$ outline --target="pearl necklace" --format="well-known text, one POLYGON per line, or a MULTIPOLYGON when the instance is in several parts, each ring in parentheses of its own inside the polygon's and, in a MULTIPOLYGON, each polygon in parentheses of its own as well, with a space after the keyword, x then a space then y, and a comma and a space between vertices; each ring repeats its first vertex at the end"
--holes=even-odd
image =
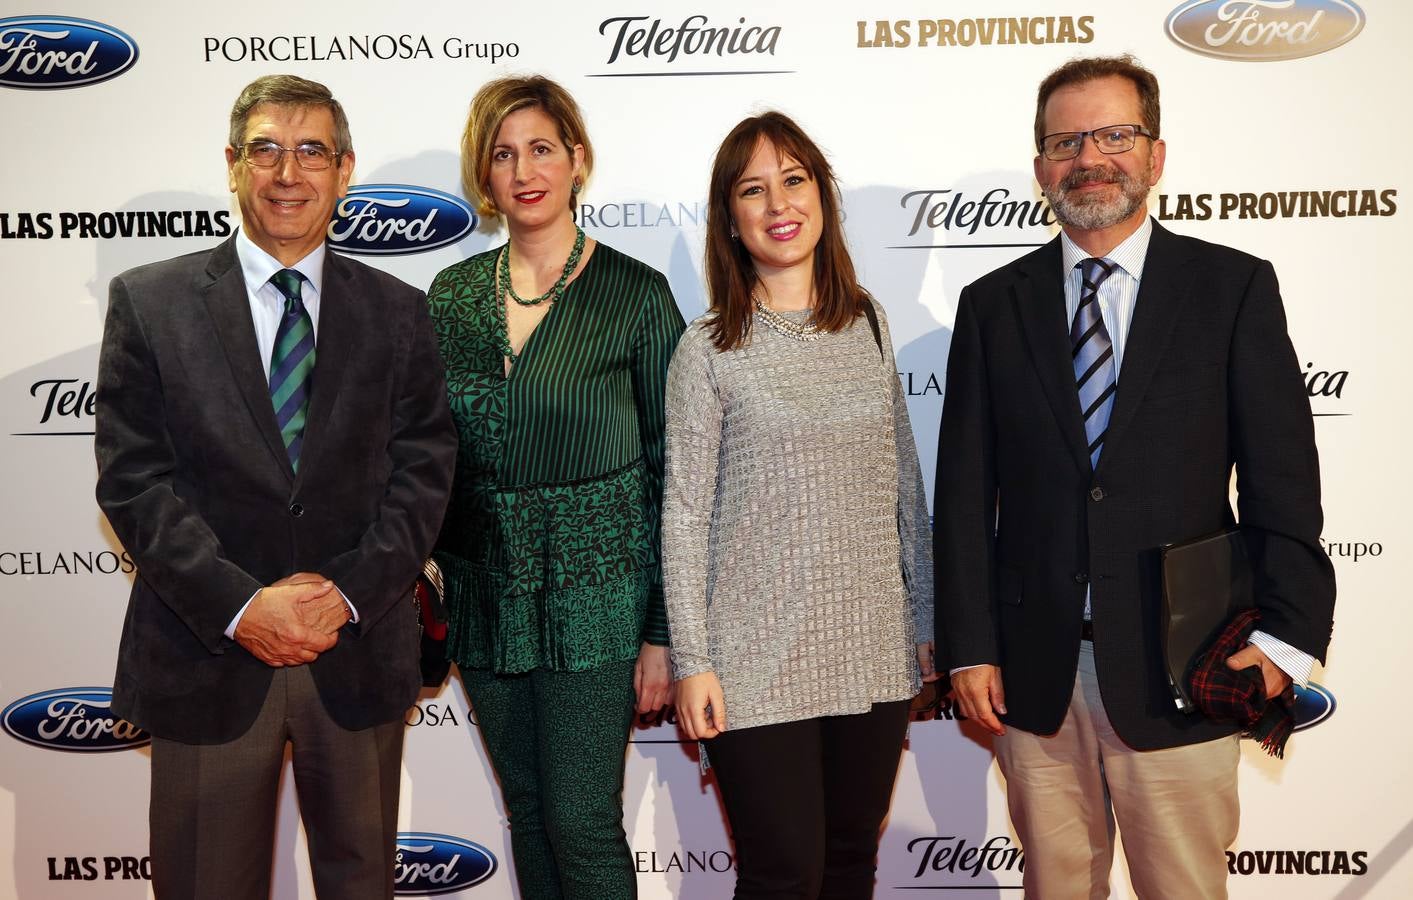
POLYGON ((819 340, 825 332, 820 331, 815 324, 792 322, 765 304, 757 293, 752 292, 751 297, 754 304, 756 314, 764 324, 783 336, 802 342, 809 342, 819 340))

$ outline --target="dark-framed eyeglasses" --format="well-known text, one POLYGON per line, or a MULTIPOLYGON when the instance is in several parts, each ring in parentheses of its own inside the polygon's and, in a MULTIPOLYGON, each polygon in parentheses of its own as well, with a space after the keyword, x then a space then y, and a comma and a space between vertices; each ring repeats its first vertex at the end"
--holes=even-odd
POLYGON ((1041 153, 1049 160, 1062 161, 1076 158, 1081 151, 1085 139, 1091 137, 1101 153, 1110 155, 1125 152, 1133 148, 1139 136, 1155 139, 1154 135, 1142 126, 1135 124, 1116 124, 1081 132, 1069 132, 1050 134, 1042 138, 1040 146, 1041 153))
POLYGON ((331 166, 342 154, 334 152, 321 143, 307 142, 292 148, 284 147, 273 141, 263 140, 249 141, 241 146, 241 157, 250 165, 261 168, 271 168, 281 163, 285 152, 292 153, 300 168, 306 170, 323 170, 331 166))

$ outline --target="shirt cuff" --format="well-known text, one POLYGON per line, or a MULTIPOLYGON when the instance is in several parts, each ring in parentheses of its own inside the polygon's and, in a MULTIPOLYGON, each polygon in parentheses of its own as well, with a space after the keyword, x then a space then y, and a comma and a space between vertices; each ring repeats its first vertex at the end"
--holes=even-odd
POLYGON ((980 667, 987 664, 975 664, 977 665, 961 666, 949 670, 949 676, 953 676, 962 671, 963 671, 980 667))
POLYGON ((336 584, 334 589, 338 591, 350 613, 352 623, 356 624, 360 621, 358 612, 356 608, 340 588, 339 589, 336 584))
POLYGON ((236 614, 231 621, 224 633, 227 638, 235 641, 235 632, 240 621, 250 604, 258 594, 260 590, 256 590, 236 614))
POLYGON ((1257 647, 1298 685, 1303 688, 1307 687, 1314 662, 1313 657, 1264 632, 1257 630, 1252 633, 1249 643, 1257 647))
POLYGON ((673 668, 674 680, 679 681, 695 675, 715 671, 709 657, 693 654, 683 653, 680 648, 674 647, 670 649, 670 658, 673 668))
POLYGON ((656 646, 670 646, 670 631, 666 613, 662 589, 660 585, 650 585, 648 593, 647 607, 641 641, 656 646))

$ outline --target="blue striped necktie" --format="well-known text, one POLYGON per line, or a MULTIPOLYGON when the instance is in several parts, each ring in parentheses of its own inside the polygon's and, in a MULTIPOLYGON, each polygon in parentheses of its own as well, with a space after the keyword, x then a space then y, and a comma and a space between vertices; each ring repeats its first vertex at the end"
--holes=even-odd
POLYGON ((307 411, 312 372, 315 361, 315 345, 312 321, 302 301, 302 276, 294 269, 282 269, 269 279, 286 299, 284 311, 276 333, 270 367, 269 387, 279 429, 292 466, 297 472, 307 411))
POLYGON ((1082 281, 1080 301, 1071 327, 1072 357, 1092 468, 1097 468, 1116 392, 1116 368, 1111 340, 1101 315, 1098 297, 1099 288, 1118 266, 1107 259, 1088 258, 1080 262, 1082 281))

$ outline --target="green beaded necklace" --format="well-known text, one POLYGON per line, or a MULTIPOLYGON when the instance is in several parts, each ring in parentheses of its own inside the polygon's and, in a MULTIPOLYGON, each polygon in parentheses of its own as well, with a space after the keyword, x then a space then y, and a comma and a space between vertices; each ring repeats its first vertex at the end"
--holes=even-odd
MULTIPOLYGON (((567 286, 568 279, 578 265, 586 240, 585 233, 576 226, 576 239, 559 280, 545 293, 533 299, 522 298, 514 290, 510 275, 509 256, 509 241, 499 254, 497 264, 497 282, 504 286, 513 300, 523 306, 536 306, 548 300, 552 304, 561 298, 567 286)), ((497 296, 495 304, 502 328, 499 337, 503 354, 513 366, 519 363, 519 355, 513 351, 509 338, 507 312, 504 304, 497 296)))
POLYGON ((509 242, 502 250, 498 258, 499 276, 514 301, 523 306, 536 306, 548 300, 552 303, 558 301, 566 288, 568 279, 579 263, 585 243, 586 237, 584 232, 576 226, 576 239, 560 276, 556 283, 546 292, 540 296, 528 299, 520 297, 514 290, 510 275, 509 242))

